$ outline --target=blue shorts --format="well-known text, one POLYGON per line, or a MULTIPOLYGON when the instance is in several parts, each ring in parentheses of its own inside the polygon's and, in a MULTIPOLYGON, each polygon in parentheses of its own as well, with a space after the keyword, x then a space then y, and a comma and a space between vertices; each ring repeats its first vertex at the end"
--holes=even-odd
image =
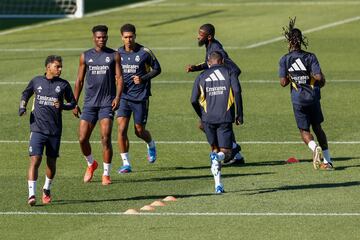
POLYGON ((146 125, 147 121, 149 106, 149 100, 141 101, 133 101, 125 99, 121 99, 119 107, 117 111, 117 117, 123 117, 130 118, 133 112, 134 122, 136 124, 146 125))
POLYGON ((61 136, 56 136, 43 134, 38 132, 31 132, 30 136, 29 151, 29 156, 42 156, 43 154, 44 147, 46 147, 46 156, 50 157, 55 158, 59 157, 59 153, 61 136))
POLYGON ((321 124, 324 120, 321 108, 320 102, 318 100, 317 102, 311 105, 305 106, 294 104, 293 105, 293 109, 296 121, 298 128, 303 130, 310 131, 310 126, 312 125, 316 125, 321 124))
POLYGON ((82 113, 80 118, 95 125, 98 120, 101 120, 107 118, 113 120, 114 114, 114 113, 111 106, 107 107, 90 107, 84 106, 82 113))
POLYGON ((208 142, 210 145, 214 145, 220 148, 223 148, 232 149, 232 143, 234 135, 233 132, 232 123, 213 124, 204 122, 204 128, 208 142))

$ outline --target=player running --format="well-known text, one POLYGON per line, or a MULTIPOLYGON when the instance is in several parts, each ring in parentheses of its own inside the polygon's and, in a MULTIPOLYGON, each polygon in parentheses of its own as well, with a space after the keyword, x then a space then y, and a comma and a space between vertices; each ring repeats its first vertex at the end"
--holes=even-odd
POLYGON ((295 118, 303 141, 313 151, 313 165, 315 169, 334 170, 333 165, 328 148, 328 144, 326 135, 321 126, 324 119, 323 116, 320 103, 320 88, 325 85, 325 78, 321 70, 320 65, 315 54, 301 50, 302 44, 306 49, 308 44, 302 33, 298 28, 294 28, 296 18, 290 20, 288 27, 284 28, 284 35, 288 42, 289 53, 284 55, 280 60, 279 65, 279 70, 280 84, 284 87, 290 84, 291 96, 295 118), (310 132, 310 125, 316 136, 320 146, 317 145, 312 134, 310 132), (323 154, 323 164, 321 161, 323 154))
POLYGON ((38 169, 41 163, 44 147, 46 148, 47 163, 45 179, 45 183, 43 187, 42 204, 51 204, 52 198, 50 191, 51 187, 56 171, 56 161, 59 156, 62 128, 62 110, 70 110, 75 107, 76 102, 69 82, 60 77, 62 69, 62 58, 59 56, 51 55, 46 58, 45 62, 46 72, 44 75, 33 78, 22 93, 19 111, 19 116, 23 116, 26 112, 26 107, 31 96, 35 94, 32 112, 30 115, 30 128, 31 130, 29 148, 30 164, 28 171, 28 192, 29 190, 28 204, 33 207, 36 203, 36 184, 38 177, 38 169), (65 99, 68 103, 63 103, 65 99))
POLYGON ((243 123, 243 115, 241 89, 238 79, 231 72, 228 68, 223 65, 223 58, 221 53, 217 51, 213 51, 210 55, 208 60, 209 68, 199 75, 195 81, 191 98, 191 102, 196 112, 201 119, 209 143, 212 151, 210 155, 211 171, 214 177, 215 183, 215 193, 220 194, 224 192, 224 186, 221 180, 221 160, 227 161, 231 158, 233 133, 232 123, 234 122, 238 125, 243 123))
POLYGON ((103 166, 102 185, 106 185, 111 184, 110 173, 113 153, 111 141, 111 134, 113 122, 114 112, 118 107, 121 95, 123 84, 120 62, 120 54, 114 50, 107 47, 106 45, 108 38, 107 34, 108 30, 107 26, 101 25, 93 27, 92 31, 93 35, 93 39, 95 47, 86 51, 81 54, 77 78, 75 84, 75 90, 74 92, 77 103, 85 83, 85 91, 84 104, 82 114, 77 104, 72 113, 78 118, 81 113, 79 128, 79 141, 82 152, 87 162, 88 166, 85 173, 83 181, 90 182, 93 177, 94 171, 98 168, 98 163, 94 158, 89 140, 97 122, 99 120, 103 157, 103 166), (86 75, 86 83, 84 81, 86 75))
POLYGON ((118 134, 118 144, 122 161, 123 161, 123 166, 118 169, 118 173, 128 173, 132 171, 129 153, 129 141, 127 133, 131 115, 133 114, 134 120, 135 135, 143 140, 147 143, 148 154, 147 158, 149 163, 155 163, 157 156, 155 143, 149 131, 145 129, 147 121, 149 108, 149 98, 151 95, 151 79, 155 77, 161 73, 161 69, 160 64, 151 50, 137 43, 136 42, 136 29, 134 25, 130 24, 125 24, 120 29, 122 41, 125 44, 117 50, 121 55, 121 61, 124 79, 124 87, 119 108, 117 112, 118 134))
MULTIPOLYGON (((238 79, 241 73, 240 69, 230 58, 220 42, 215 38, 215 27, 210 23, 202 25, 199 29, 198 36, 198 43, 199 47, 204 46, 206 47, 205 62, 195 65, 190 65, 186 66, 186 71, 189 72, 201 71, 209 68, 207 63, 209 55, 214 51, 220 52, 224 60, 224 65, 229 68, 231 73, 238 79)), ((225 161, 223 165, 237 164, 241 165, 245 164, 245 160, 241 153, 241 146, 236 143, 235 136, 233 136, 232 153, 232 157, 225 161)), ((204 132, 203 124, 200 120, 199 127, 204 132)))

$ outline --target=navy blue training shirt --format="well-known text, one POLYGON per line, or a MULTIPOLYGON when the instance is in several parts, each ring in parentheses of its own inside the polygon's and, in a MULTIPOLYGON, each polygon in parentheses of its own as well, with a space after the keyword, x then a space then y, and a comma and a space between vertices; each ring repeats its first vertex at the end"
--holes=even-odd
POLYGON ((116 97, 115 60, 115 55, 116 51, 109 48, 105 48, 98 52, 94 48, 84 52, 85 61, 86 67, 86 76, 85 91, 84 106, 93 107, 107 107, 112 106, 112 100, 116 97))
POLYGON ((223 65, 213 65, 198 76, 194 84, 191 98, 191 102, 195 110, 203 122, 215 124, 224 123, 230 123, 235 121, 235 105, 236 107, 236 112, 237 116, 243 116, 241 89, 238 79, 232 74, 228 68, 223 65))
POLYGON ((239 67, 231 60, 228 54, 224 49, 222 45, 218 40, 215 39, 214 38, 206 48, 205 63, 203 65, 206 70, 208 67, 207 63, 208 59, 208 58, 212 52, 216 51, 220 52, 224 60, 224 65, 230 69, 230 71, 236 75, 240 75, 241 71, 239 67))
POLYGON ((160 74, 161 70, 160 64, 151 50, 137 43, 134 51, 129 52, 125 51, 124 45, 118 49, 121 57, 121 61, 123 72, 124 85, 123 92, 121 98, 134 101, 143 101, 148 99, 151 94, 151 78, 155 77, 156 75, 160 74), (136 75, 141 77, 142 81, 140 84, 135 84, 132 77, 136 75), (155 74, 148 74, 151 72, 155 72, 155 74))
POLYGON ((319 82, 314 80, 311 76, 321 73, 320 65, 314 53, 310 53, 302 50, 295 50, 297 51, 292 51, 285 55, 280 59, 279 66, 279 78, 288 78, 291 82, 291 99, 293 104, 304 105, 309 105, 321 99, 319 82))
POLYGON ((68 81, 58 77, 56 77, 50 80, 43 76, 37 76, 30 81, 28 85, 22 93, 21 100, 27 103, 31 96, 35 94, 32 112, 30 115, 30 126, 31 132, 37 132, 50 135, 60 136, 62 131, 62 110, 70 110, 75 107, 76 103, 71 87, 68 81), (60 104, 60 109, 55 107, 54 104, 57 100, 60 104), (66 100, 68 104, 64 104, 64 100, 66 100))

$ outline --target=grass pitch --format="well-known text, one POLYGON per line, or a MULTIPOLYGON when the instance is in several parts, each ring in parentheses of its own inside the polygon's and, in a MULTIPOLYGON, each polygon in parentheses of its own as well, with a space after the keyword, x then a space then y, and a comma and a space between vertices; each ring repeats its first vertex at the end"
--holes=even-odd
MULTIPOLYGON (((0 39, 0 103, 1 107, 0 156, 2 163, 0 171, 0 239, 76 239, 170 239, 356 239, 359 235, 360 210, 359 169, 360 150, 359 105, 360 70, 358 41, 360 36, 359 1, 301 1, 297 2, 279 1, 213 1, 167 0, 133 8, 123 8, 104 14, 2 35, 0 39), (82 180, 86 165, 76 141, 78 122, 70 112, 64 112, 63 142, 58 163, 58 171, 52 190, 54 202, 48 206, 28 207, 26 203, 27 193, 26 173, 28 165, 27 151, 29 132, 28 117, 18 118, 17 111, 21 92, 32 77, 43 72, 43 61, 48 54, 60 54, 64 60, 63 77, 73 83, 76 77, 79 56, 82 51, 92 47, 90 28, 96 24, 107 24, 110 29, 108 46, 115 48, 120 47, 119 27, 128 21, 137 25, 138 42, 152 49, 160 61, 163 72, 153 82, 148 128, 158 143, 158 160, 153 166, 146 162, 146 146, 129 130, 131 144, 130 151, 134 173, 119 176, 115 170, 120 164, 120 157, 115 143, 112 176, 114 184, 105 187, 101 186, 101 168, 96 172, 93 183, 83 185, 82 180), (223 43, 231 57, 244 70, 241 76, 245 113, 245 125, 235 128, 237 139, 242 145, 247 164, 242 167, 224 167, 222 172, 226 193, 220 197, 213 194, 213 179, 210 172, 208 159, 209 149, 204 135, 196 128, 197 118, 189 102, 192 86, 196 73, 185 74, 184 65, 203 61, 205 49, 196 47, 197 27, 206 22, 214 23, 217 31, 216 36, 223 43), (336 169, 333 173, 312 170, 311 153, 301 141, 294 119, 288 89, 281 88, 277 81, 278 60, 287 50, 285 42, 278 39, 289 17, 297 16, 297 26, 304 31, 308 30, 309 50, 316 53, 328 82, 322 90, 322 103, 325 120, 323 127, 327 134, 336 169), (128 216, 121 214, 129 208, 139 209, 143 206, 169 195, 177 197, 178 201, 156 209, 153 215, 128 216), (301 160, 299 164, 284 164, 285 160, 293 156, 301 160), (250 48, 255 44, 264 44, 258 47, 250 48)), ((44 179, 44 162, 39 171, 38 200, 44 179)), ((93 143, 93 154, 101 162, 101 144, 93 143)), ((93 132, 92 140, 99 141, 98 127, 93 132)), ((116 124, 113 133, 113 140, 116 141, 116 124)))

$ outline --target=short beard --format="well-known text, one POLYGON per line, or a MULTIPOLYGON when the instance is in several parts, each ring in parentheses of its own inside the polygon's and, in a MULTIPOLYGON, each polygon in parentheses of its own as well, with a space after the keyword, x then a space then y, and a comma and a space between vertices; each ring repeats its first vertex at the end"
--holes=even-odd
POLYGON ((207 45, 209 43, 208 39, 205 39, 201 41, 200 39, 198 42, 198 46, 201 47, 204 45, 207 45))

